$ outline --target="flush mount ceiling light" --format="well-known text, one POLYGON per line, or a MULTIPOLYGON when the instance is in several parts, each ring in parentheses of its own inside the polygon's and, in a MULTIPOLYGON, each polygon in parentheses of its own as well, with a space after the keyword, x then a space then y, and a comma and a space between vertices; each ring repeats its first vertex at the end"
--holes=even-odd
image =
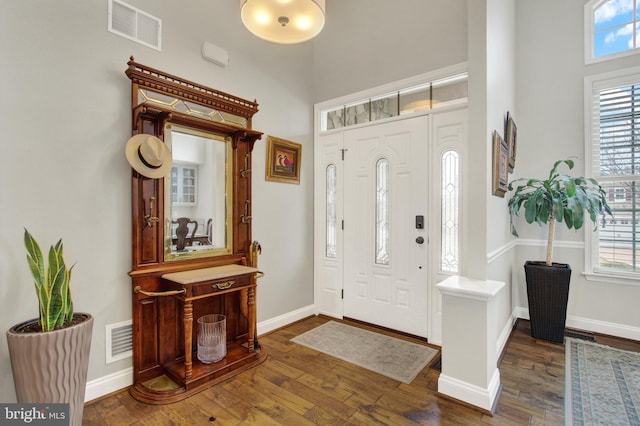
POLYGON ((275 43, 288 44, 300 43, 311 39, 320 33, 324 25, 325 19, 325 0, 241 0, 241 17, 244 24, 250 32, 261 38, 275 43))

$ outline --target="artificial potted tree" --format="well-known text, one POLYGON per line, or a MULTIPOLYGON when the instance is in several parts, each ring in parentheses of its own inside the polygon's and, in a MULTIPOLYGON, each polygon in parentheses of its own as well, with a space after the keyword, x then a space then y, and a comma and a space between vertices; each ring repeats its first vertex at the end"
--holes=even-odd
POLYGON ((558 172, 559 165, 565 164, 570 171, 574 166, 573 159, 555 161, 547 179, 532 179, 520 178, 509 183, 508 191, 515 191, 508 203, 511 220, 511 231, 513 235, 518 236, 514 223, 514 219, 523 207, 525 211, 525 221, 530 224, 535 222, 540 225, 548 225, 548 231, 546 261, 527 261, 524 266, 526 279, 529 310, 532 337, 563 344, 571 271, 570 265, 552 261, 555 224, 564 222, 569 229, 579 229, 585 224, 585 216, 589 215, 596 231, 600 217, 606 213, 613 214, 607 202, 607 193, 595 179, 572 176, 558 172))
POLYGON ((86 313, 74 313, 70 287, 72 267, 65 266, 62 239, 49 248, 47 263, 37 242, 25 228, 24 241, 27 252, 27 260, 34 279, 34 283, 39 302, 39 318, 20 323, 10 328, 6 333, 17 399, 17 403, 69 403, 69 425, 81 425, 93 323, 93 317, 86 313))

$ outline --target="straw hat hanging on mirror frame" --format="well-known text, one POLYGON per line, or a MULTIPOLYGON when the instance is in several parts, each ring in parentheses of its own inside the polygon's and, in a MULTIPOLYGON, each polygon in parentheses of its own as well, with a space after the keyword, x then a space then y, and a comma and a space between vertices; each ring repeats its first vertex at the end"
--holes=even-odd
POLYGON ((147 134, 139 134, 130 138, 126 145, 126 157, 132 168, 145 177, 154 178, 161 178, 167 175, 171 169, 172 165, 172 156, 169 147, 160 139, 155 136, 147 134))

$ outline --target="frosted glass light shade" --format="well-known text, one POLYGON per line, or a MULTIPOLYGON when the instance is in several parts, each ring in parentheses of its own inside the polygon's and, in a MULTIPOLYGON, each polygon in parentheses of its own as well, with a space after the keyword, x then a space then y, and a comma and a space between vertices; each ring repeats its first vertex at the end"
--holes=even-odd
POLYGON ((241 0, 241 17, 244 24, 250 32, 261 38, 272 42, 284 44, 293 44, 303 42, 311 39, 320 33, 324 25, 325 19, 325 0, 241 0))

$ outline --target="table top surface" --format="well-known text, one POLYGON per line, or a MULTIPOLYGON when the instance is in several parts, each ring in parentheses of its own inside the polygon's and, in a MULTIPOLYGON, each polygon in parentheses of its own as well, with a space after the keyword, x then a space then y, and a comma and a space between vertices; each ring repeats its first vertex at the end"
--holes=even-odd
POLYGON ((229 265, 225 265, 207 268, 189 270, 180 272, 170 273, 162 275, 162 278, 183 285, 219 279, 227 278, 259 272, 257 268, 235 264, 231 264, 229 265))

